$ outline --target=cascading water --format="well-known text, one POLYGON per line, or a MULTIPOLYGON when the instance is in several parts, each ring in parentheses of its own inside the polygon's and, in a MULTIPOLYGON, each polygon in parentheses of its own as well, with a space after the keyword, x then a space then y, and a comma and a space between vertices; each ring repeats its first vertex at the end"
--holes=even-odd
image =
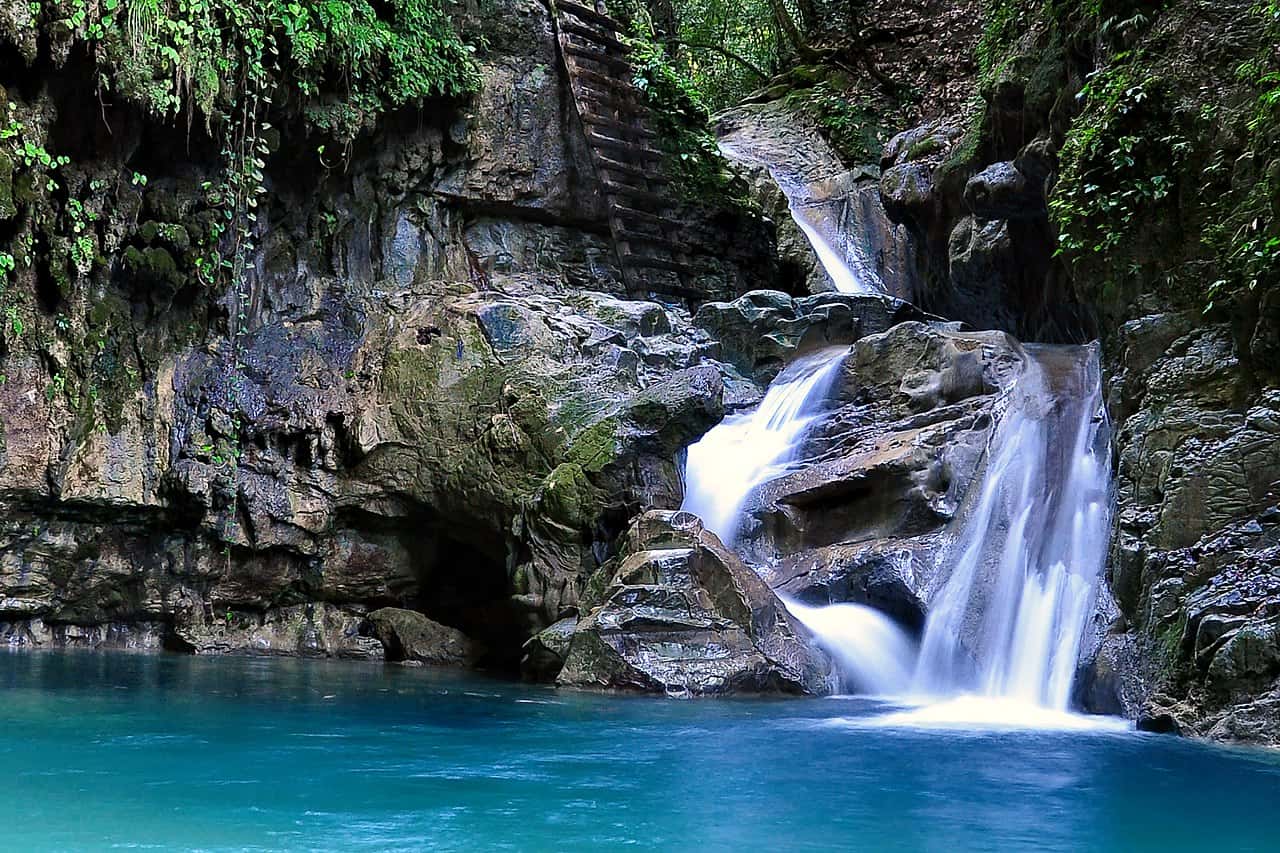
POLYGON ((927 620, 913 687, 915 692, 932 696, 976 693, 1058 711, 1067 710, 1082 631, 1105 560, 1109 529, 1109 432, 1103 407, 1096 351, 1089 347, 1029 347, 1030 362, 1014 387, 991 444, 981 488, 963 511, 953 547, 941 555, 940 567, 950 567, 949 579, 935 598, 927 620))
POLYGON ((884 292, 884 287, 865 255, 870 251, 865 246, 849 245, 839 224, 843 207, 848 201, 841 199, 817 199, 805 198, 799 189, 788 190, 784 185, 783 190, 787 196, 791 215, 811 245, 838 292, 852 294, 876 294, 884 292))
POLYGON ((685 471, 686 491, 681 509, 697 514, 708 528, 731 548, 740 524, 741 507, 756 487, 780 475, 794 459, 804 439, 820 415, 830 387, 847 352, 847 348, 828 348, 797 359, 772 382, 760 404, 752 411, 728 416, 689 449, 685 471))
POLYGON ((884 213, 876 181, 867 179, 865 172, 849 172, 815 129, 798 126, 790 128, 792 135, 783 142, 758 135, 750 114, 740 114, 736 118, 744 123, 736 132, 720 136, 719 150, 731 161, 765 167, 786 198, 791 216, 809 242, 836 291, 847 294, 882 295, 889 293, 908 299, 912 294, 907 258, 911 245, 907 228, 890 223, 884 213))
MULTIPOLYGON (((938 577, 947 579, 934 596, 919 649, 901 628, 876 610, 855 603, 816 607, 788 601, 787 605, 834 657, 849 685, 859 692, 929 700, 976 695, 1002 703, 999 720, 1058 725, 1063 721, 1022 713, 1027 708, 1066 712, 1083 629, 1105 560, 1109 529, 1109 432, 1102 401, 1097 353, 1092 347, 1031 347, 1022 374, 1006 393, 1004 412, 989 445, 984 471, 953 526, 952 544, 938 556, 938 577)), ((737 537, 744 503, 755 489, 789 470, 810 431, 822 418, 829 389, 847 350, 836 347, 799 359, 779 375, 756 410, 730 417, 690 448, 686 470, 687 493, 682 508, 696 514, 731 547, 737 537)), ((969 704, 939 715, 939 722, 992 717, 992 707, 969 704)))
POLYGON ((878 696, 901 696, 909 689, 912 679, 912 669, 916 656, 916 646, 910 636, 887 615, 866 605, 847 603, 818 607, 783 599, 787 609, 810 629, 836 661, 839 668, 852 689, 864 694, 878 696))
MULTIPOLYGON (((932 702, 944 698, 975 697, 1007 707, 1060 713, 1067 710, 1083 630, 1105 560, 1109 529, 1109 432, 1103 409, 1097 353, 1093 347, 1030 347, 1022 374, 1006 392, 1004 412, 987 449, 984 473, 970 490, 936 566, 942 586, 933 594, 920 647, 885 615, 856 603, 816 607, 786 602, 839 664, 846 681, 860 692, 891 694, 932 702)), ((784 473, 817 422, 840 351, 802 359, 778 377, 755 412, 729 418, 689 450, 684 509, 695 513, 731 547, 737 536, 743 504, 758 486, 784 473)), ((787 198, 792 213, 838 291, 851 293, 885 293, 885 274, 896 275, 903 263, 874 263, 886 251, 871 249, 872 217, 855 202, 862 197, 823 142, 801 132, 781 145, 747 113, 732 117, 720 148, 733 160, 766 166, 787 198)), ((1021 720, 1061 725, 1064 718, 1022 713, 1021 720)), ((940 702, 931 708, 941 722, 950 714, 940 702)), ((992 716, 989 705, 966 719, 992 716)), ((952 719, 965 719, 973 707, 958 710, 952 719)), ((1003 723, 1020 714, 997 712, 1003 723)))

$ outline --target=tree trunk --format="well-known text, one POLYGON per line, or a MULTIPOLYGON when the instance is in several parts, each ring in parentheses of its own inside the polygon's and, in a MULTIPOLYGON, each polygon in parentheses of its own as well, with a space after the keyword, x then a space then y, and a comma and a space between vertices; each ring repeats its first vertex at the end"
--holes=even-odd
POLYGON ((784 0, 769 0, 774 15, 775 21, 795 50, 799 53, 803 48, 805 42, 792 16, 786 7, 784 0))

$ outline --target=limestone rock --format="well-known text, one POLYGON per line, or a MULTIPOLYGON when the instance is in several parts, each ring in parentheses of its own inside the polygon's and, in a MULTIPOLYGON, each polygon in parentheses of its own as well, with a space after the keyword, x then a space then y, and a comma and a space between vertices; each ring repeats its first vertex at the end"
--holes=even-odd
POLYGON ((657 692, 680 696, 770 692, 821 693, 828 689, 829 661, 806 641, 804 629, 792 619, 768 586, 688 513, 652 512, 642 515, 631 527, 619 557, 602 570, 603 581, 590 611, 577 623, 558 682, 562 685, 657 692))
POLYGON ((898 562, 889 555, 902 551, 915 555, 909 561, 915 579, 905 584, 895 606, 904 615, 915 611, 909 622, 919 621, 918 606, 929 586, 920 572, 929 560, 914 539, 933 536, 949 523, 978 471, 990 434, 1002 410, 999 390, 1010 386, 1024 365, 1018 342, 1001 333, 962 333, 946 331, 918 323, 903 323, 884 333, 865 337, 855 344, 832 391, 833 410, 813 432, 788 473, 766 484, 747 500, 739 547, 754 564, 769 565, 781 560, 787 588, 799 593, 811 583, 831 587, 832 561, 867 566, 898 562), (801 581, 795 572, 808 552, 813 552, 812 581, 801 581))
POLYGON ((382 650, 377 641, 361 633, 362 616, 326 604, 309 604, 271 609, 261 613, 247 612, 206 613, 181 623, 174 633, 175 647, 200 655, 223 654, 381 659, 382 650))
POLYGON ((1047 215, 1042 185, 1030 180, 1016 167, 1015 163, 1006 161, 989 165, 966 183, 963 196, 965 204, 974 215, 984 220, 1036 218, 1047 215))
POLYGON ((530 638, 525 645, 525 656, 521 662, 521 674, 528 680, 540 682, 553 682, 559 674, 565 662, 578 622, 578 617, 572 616, 559 620, 530 638))
POLYGON ((882 296, 827 293, 796 299, 776 291, 753 291, 731 302, 709 302, 702 305, 694 318, 695 325, 706 330, 719 343, 719 357, 747 375, 765 385, 800 352, 828 345, 849 344, 861 337, 886 331, 896 323, 911 319, 922 319, 924 315, 908 303, 882 296))
POLYGON ((367 617, 375 635, 385 651, 386 659, 390 661, 412 661, 439 666, 465 666, 475 662, 479 655, 474 645, 462 632, 431 620, 419 612, 396 608, 383 608, 369 613, 367 617))

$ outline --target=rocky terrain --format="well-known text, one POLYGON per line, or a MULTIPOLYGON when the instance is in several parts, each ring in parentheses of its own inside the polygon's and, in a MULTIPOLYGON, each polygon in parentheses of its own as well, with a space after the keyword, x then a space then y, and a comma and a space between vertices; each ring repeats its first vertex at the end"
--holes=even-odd
POLYGON ((929 557, 982 468, 984 450, 1026 342, 1101 342, 1108 407, 1114 424, 1116 524, 1107 579, 1081 665, 1079 699, 1088 709, 1130 715, 1147 727, 1237 741, 1280 742, 1280 318, 1274 267, 1236 269, 1210 237, 1213 216, 1233 224, 1260 185, 1269 211, 1278 203, 1276 161, 1254 119, 1255 90, 1229 72, 1269 44, 1250 4, 1178 4, 1164 12, 995 4, 972 33, 965 6, 870 3, 854 17, 892 29, 927 24, 870 47, 876 69, 898 68, 923 95, 872 162, 850 162, 769 92, 720 121, 727 151, 750 162, 758 213, 712 200, 671 212, 686 223, 701 298, 691 303, 627 297, 599 192, 558 60, 549 9, 537 0, 493 0, 461 16, 485 35, 476 94, 391 113, 336 158, 298 121, 281 121, 261 169, 264 192, 243 282, 215 287, 201 265, 201 238, 219 214, 204 185, 217 180, 219 141, 197 122, 184 126, 92 89, 94 57, 45 31, 32 36, 26 3, 0 3, 1 86, 11 132, 0 140, 0 244, 7 248, 0 336, 0 635, 15 648, 79 646, 368 658, 492 668, 568 685, 689 695, 828 690, 831 668, 769 588, 811 603, 868 602, 918 631, 938 584, 929 557), (851 348, 834 393, 835 411, 807 449, 816 464, 753 495, 739 557, 682 513, 682 451, 729 412, 750 405, 795 354, 832 344, 851 348), (760 165, 808 186, 871 235, 892 298, 835 295, 760 165), (1151 149, 1109 170, 1095 163, 1097 138, 1151 149), (956 45, 937 22, 962 19, 978 60, 953 61, 956 45), (1202 69, 1178 60, 1225 31, 1202 69), (775 155, 803 137, 813 156, 783 164, 775 155), (1148 138, 1124 123, 1133 115, 1154 127, 1148 138), (1216 97, 1224 114, 1196 118, 1216 97))

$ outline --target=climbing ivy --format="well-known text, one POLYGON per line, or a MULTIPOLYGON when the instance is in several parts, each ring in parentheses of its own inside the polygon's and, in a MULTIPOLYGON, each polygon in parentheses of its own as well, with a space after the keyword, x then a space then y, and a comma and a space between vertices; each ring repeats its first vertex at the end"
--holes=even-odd
MULTIPOLYGON (((1221 276, 1210 284, 1205 310, 1210 312, 1219 302, 1243 294, 1253 294, 1266 287, 1280 286, 1280 159, 1275 153, 1280 145, 1280 54, 1275 47, 1280 41, 1280 0, 1268 0, 1253 7, 1251 13, 1264 27, 1263 49, 1236 68, 1235 77, 1255 95, 1246 126, 1248 142, 1244 155, 1235 158, 1235 164, 1248 163, 1254 174, 1242 200, 1228 196, 1214 207, 1216 215, 1205 233, 1204 240, 1207 246, 1225 259, 1221 276)), ((1230 180, 1229 163, 1219 155, 1207 167, 1206 174, 1230 180)))
POLYGON ((462 42, 437 0, 183 0, 68 0, 32 4, 38 9, 37 24, 51 30, 65 29, 87 44, 115 89, 163 117, 200 114, 208 121, 234 115, 243 96, 263 86, 295 94, 313 124, 348 140, 383 112, 431 97, 457 97, 473 91, 478 83, 472 48, 462 42))

